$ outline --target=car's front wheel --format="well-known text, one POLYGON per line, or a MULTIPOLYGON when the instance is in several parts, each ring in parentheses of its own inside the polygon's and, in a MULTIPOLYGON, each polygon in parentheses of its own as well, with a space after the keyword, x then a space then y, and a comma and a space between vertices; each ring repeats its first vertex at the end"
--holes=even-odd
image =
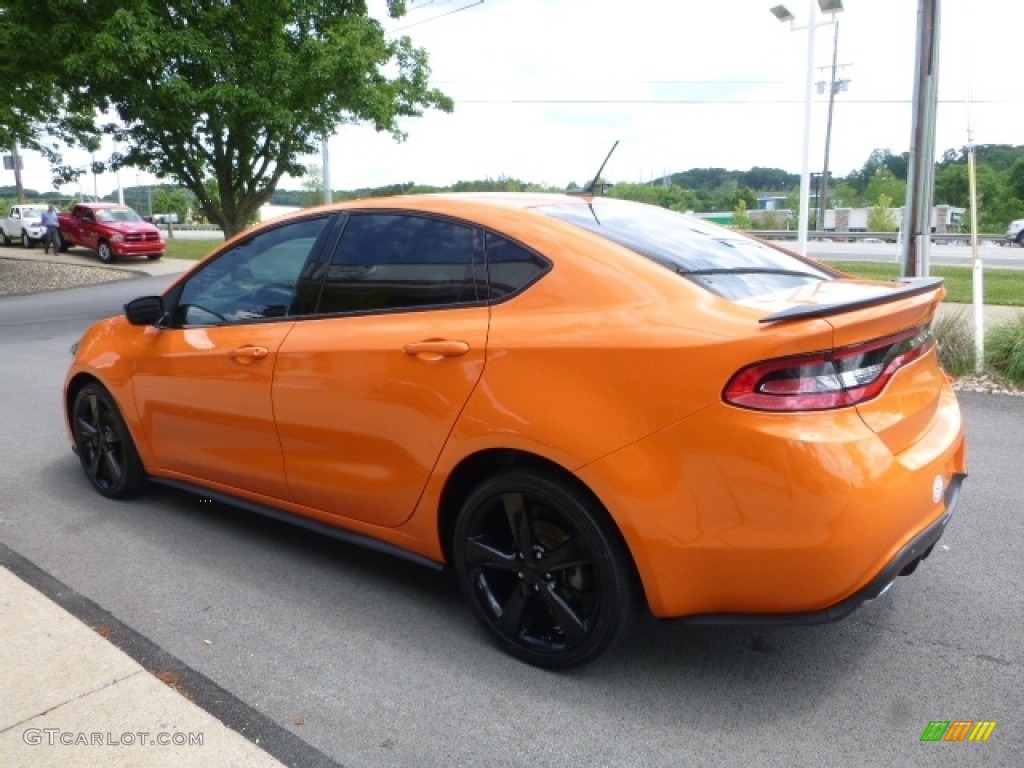
POLYGON ((21 235, 22 243, 23 247, 28 248, 32 248, 34 245, 34 241, 30 237, 27 231, 23 229, 21 235))
POLYGON ((475 614, 504 650, 525 662, 545 668, 567 668, 589 662, 613 645, 633 622, 637 604, 637 581, 626 547, 604 510, 584 491, 550 473, 513 471, 484 480, 467 498, 456 522, 452 551, 453 565, 461 588, 475 614))
POLYGON ((58 230, 55 234, 55 242, 57 249, 61 252, 67 252, 70 247, 70 243, 63 237, 58 230))
POLYGON ((1018 246, 1019 245, 1023 247, 1024 247, 1024 230, 1023 230, 1018 234, 1017 239, 1018 246))
POLYGON ((110 393, 97 382, 84 385, 75 396, 72 412, 72 432, 77 452, 86 475, 96 490, 104 496, 118 499, 130 497, 141 490, 147 480, 144 469, 129 431, 110 393))
POLYGON ((105 241, 101 241, 98 246, 98 256, 102 262, 108 264, 114 262, 114 256, 109 243, 105 241))

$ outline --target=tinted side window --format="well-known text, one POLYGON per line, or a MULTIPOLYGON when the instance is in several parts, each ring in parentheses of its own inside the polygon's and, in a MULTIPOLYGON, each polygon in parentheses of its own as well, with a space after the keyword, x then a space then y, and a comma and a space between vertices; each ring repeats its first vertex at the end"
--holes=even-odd
POLYGON ((483 292, 476 275, 475 264, 475 230, 468 226, 430 217, 390 213, 356 213, 351 216, 342 234, 340 245, 329 267, 318 309, 319 313, 358 312, 468 303, 482 300, 483 292))
POLYGON ((190 278, 182 289, 174 319, 176 324, 218 324, 295 315, 297 306, 308 288, 303 270, 308 258, 329 221, 327 216, 288 224, 258 233, 223 253, 190 278))
POLYGON ((488 232, 486 236, 486 258, 491 300, 499 300, 524 288, 545 273, 550 266, 547 262, 522 246, 500 235, 488 232))
POLYGON ((654 206, 602 198, 586 206, 577 203, 556 205, 538 209, 543 213, 575 225, 621 245, 726 298, 737 300, 829 279, 837 275, 821 265, 786 253, 741 234, 707 222, 654 206))

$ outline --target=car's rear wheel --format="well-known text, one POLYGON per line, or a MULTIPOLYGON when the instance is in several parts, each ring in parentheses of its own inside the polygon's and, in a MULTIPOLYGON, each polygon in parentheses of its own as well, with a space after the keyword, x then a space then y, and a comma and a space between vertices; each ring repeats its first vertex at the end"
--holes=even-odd
POLYGON ((12 243, 12 239, 7 235, 6 231, 3 231, 2 236, 3 246, 10 246, 12 243))
POLYGON ((150 260, 160 260, 163 254, 148 254, 147 257, 150 260))
POLYGON ((78 455, 85 473, 96 490, 109 498, 127 498, 139 492, 145 484, 146 475, 130 433, 110 393, 99 384, 90 383, 83 386, 75 397, 72 414, 72 431, 78 455))
POLYGON ((1018 246, 1019 245, 1023 247, 1024 247, 1024 230, 1023 230, 1018 234, 1017 239, 1018 246))
POLYGON ((98 256, 102 262, 108 264, 114 262, 114 256, 109 243, 105 241, 101 241, 98 246, 98 256))
POLYGON ((602 508, 584 492, 565 481, 545 473, 514 471, 486 480, 467 497, 455 524, 452 560, 460 586, 478 618, 507 653, 528 663, 547 668, 565 668, 587 663, 609 648, 623 635, 637 612, 637 581, 624 544, 602 508))

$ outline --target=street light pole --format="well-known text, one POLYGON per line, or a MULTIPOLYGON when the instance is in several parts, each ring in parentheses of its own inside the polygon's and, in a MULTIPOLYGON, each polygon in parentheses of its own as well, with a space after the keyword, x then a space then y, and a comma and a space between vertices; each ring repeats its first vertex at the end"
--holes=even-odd
POLYGON ((800 254, 807 255, 807 245, 809 221, 810 175, 810 144, 811 138, 815 34, 816 0, 809 0, 809 21, 807 25, 807 58, 805 92, 803 149, 800 192, 800 206, 798 222, 798 236, 797 249, 800 254))
POLYGON ((841 0, 809 0, 808 24, 801 27, 795 26, 795 16, 783 5, 773 7, 771 11, 780 21, 789 22, 791 30, 807 30, 807 56, 804 115, 804 130, 798 225, 797 251, 803 255, 807 255, 807 247, 809 216, 810 180, 810 152, 814 75, 814 40, 816 28, 821 25, 834 22, 834 14, 843 10, 841 0), (823 23, 816 20, 818 7, 831 17, 823 23))

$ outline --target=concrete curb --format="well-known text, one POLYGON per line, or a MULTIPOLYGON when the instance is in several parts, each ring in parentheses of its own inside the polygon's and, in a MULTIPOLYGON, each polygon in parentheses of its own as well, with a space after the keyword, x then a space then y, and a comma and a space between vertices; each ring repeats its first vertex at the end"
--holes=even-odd
POLYGON ((0 760, 5 768, 36 768, 40 766, 177 766, 188 765, 267 768, 284 765, 317 768, 340 768, 334 760, 129 627, 108 612, 0 542, 0 704, 0 760))

